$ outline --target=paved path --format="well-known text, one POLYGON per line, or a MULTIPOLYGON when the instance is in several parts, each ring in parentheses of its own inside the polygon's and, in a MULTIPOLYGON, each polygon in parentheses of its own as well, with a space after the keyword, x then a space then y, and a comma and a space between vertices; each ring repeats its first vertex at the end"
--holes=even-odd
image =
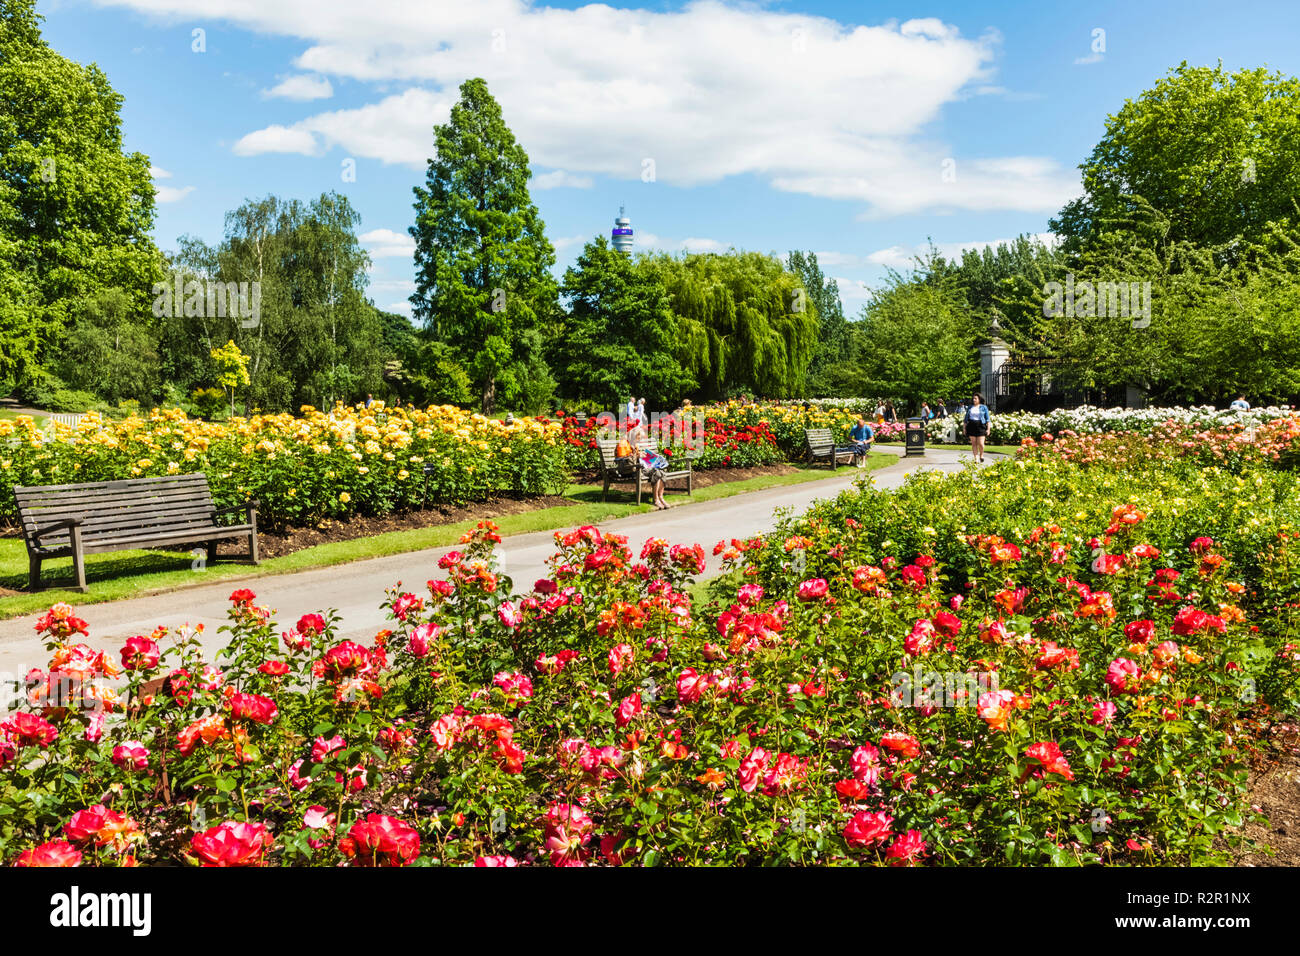
MULTIPOLYGON (((89 624, 91 646, 119 649, 124 638, 151 631, 159 624, 205 623, 205 645, 210 654, 225 643, 217 628, 227 620, 228 596, 234 588, 247 586, 256 592, 258 603, 275 609, 277 622, 286 629, 303 614, 335 607, 343 616, 341 637, 366 640, 389 623, 379 605, 386 589, 401 580, 415 594, 424 591, 424 581, 439 576, 436 560, 452 548, 438 548, 354 562, 325 568, 258 577, 241 584, 227 580, 157 595, 84 606, 79 613, 89 624)), ((950 446, 929 449, 925 456, 900 461, 869 473, 844 470, 836 476, 703 502, 679 504, 665 512, 648 512, 602 523, 602 529, 626 535, 635 553, 651 535, 677 543, 701 543, 709 550, 718 540, 769 531, 777 521, 777 509, 805 510, 814 500, 828 498, 851 486, 856 478, 868 474, 879 488, 899 487, 906 475, 921 469, 955 471, 972 458, 950 446)), ((517 591, 529 588, 533 581, 546 575, 545 559, 554 551, 552 531, 507 536, 499 550, 517 591)), ((18 674, 47 663, 46 653, 34 635, 35 614, 0 622, 0 672, 18 674)), ((902 448, 879 448, 902 456, 902 448)), ((669 495, 670 504, 683 499, 669 495)))

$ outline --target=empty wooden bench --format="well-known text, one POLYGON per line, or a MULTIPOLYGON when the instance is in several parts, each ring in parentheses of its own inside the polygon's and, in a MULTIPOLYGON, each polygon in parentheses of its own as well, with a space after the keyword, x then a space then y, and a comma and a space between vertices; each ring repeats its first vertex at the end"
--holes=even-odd
POLYGON ((847 458, 851 465, 856 453, 850 448, 842 448, 835 445, 832 433, 829 428, 804 429, 809 462, 813 464, 824 458, 832 470, 838 465, 840 458, 847 458))
POLYGON ((78 590, 87 591, 83 556, 93 553, 150 548, 173 549, 179 545, 198 543, 206 548, 208 562, 216 559, 219 540, 248 539, 247 559, 258 564, 257 525, 257 501, 219 510, 213 501, 205 474, 195 474, 51 486, 17 486, 13 488, 29 559, 29 586, 33 590, 40 588, 41 564, 48 559, 72 556, 78 590), (218 523, 218 517, 244 511, 245 523, 230 525, 218 523))
MULTIPOLYGON (((650 488, 640 464, 640 456, 644 450, 657 451, 657 446, 652 440, 646 440, 636 443, 632 474, 620 474, 615 452, 619 441, 615 439, 598 439, 603 484, 601 501, 605 500, 611 483, 635 483, 637 504, 641 504, 642 488, 650 488)), ((669 482, 684 478, 686 482, 686 494, 691 495, 693 487, 692 459, 684 457, 669 460, 669 467, 665 471, 665 491, 669 482)))

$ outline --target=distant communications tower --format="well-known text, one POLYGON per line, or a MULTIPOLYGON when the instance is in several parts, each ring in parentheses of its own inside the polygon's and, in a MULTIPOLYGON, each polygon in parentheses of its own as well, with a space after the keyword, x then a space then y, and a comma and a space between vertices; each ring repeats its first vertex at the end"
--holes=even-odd
POLYGON ((620 205, 620 212, 611 234, 612 245, 618 251, 626 254, 632 251, 634 233, 630 224, 630 220, 625 214, 625 208, 620 205))

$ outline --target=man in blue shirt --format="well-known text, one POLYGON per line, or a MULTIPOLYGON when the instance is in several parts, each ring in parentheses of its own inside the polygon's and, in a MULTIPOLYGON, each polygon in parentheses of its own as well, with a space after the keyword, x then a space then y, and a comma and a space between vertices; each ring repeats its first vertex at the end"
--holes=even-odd
POLYGON ((859 416, 857 423, 850 433, 850 444, 855 456, 855 464, 859 469, 864 467, 874 436, 873 430, 864 417, 859 416))

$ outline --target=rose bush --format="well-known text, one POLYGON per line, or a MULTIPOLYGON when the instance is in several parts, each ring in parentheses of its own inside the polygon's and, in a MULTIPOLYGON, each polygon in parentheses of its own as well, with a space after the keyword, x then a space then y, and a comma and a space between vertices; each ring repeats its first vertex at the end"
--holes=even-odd
POLYGON ((650 539, 639 549, 592 526, 558 534, 548 576, 520 590, 492 568, 496 529, 486 521, 439 561, 439 574, 418 590, 395 586, 386 597, 393 625, 364 642, 340 638, 336 614, 310 614, 283 630, 249 590, 232 593, 228 647, 207 662, 189 630, 160 630, 108 651, 91 648, 73 608, 55 607, 38 625, 52 652, 49 668, 30 675, 28 704, 2 722, 0 832, 5 859, 23 865, 121 864, 290 865, 1022 864, 1215 863, 1250 812, 1243 795, 1252 742, 1266 722, 1294 714, 1300 650, 1295 641, 1300 559, 1294 476, 1260 466, 1245 476, 1162 459, 1129 476, 1055 457, 956 475, 919 474, 897 493, 861 489, 784 520, 773 535, 703 547, 650 539), (713 559, 721 565, 706 602, 691 602, 689 587, 713 559))
MULTIPOLYGON (((668 458, 691 457, 694 468, 705 470, 715 468, 745 468, 779 463, 787 459, 767 424, 757 422, 743 425, 727 422, 700 409, 692 409, 692 415, 702 422, 702 431, 694 430, 684 436, 682 424, 671 420, 661 428, 658 437, 660 448, 668 458)), ((576 418, 568 417, 562 420, 561 444, 570 467, 573 471, 592 470, 599 466, 598 437, 617 437, 617 425, 600 427, 594 417, 580 423, 576 418)))
MULTIPOLYGON (((449 406, 388 409, 376 402, 370 409, 337 407, 328 414, 305 406, 300 417, 265 414, 218 424, 189 419, 177 409, 112 421, 88 412, 74 428, 55 422, 52 432, 43 432, 30 417, 0 422, 0 486, 60 484, 204 471, 219 507, 238 505, 250 497, 261 500, 261 519, 269 525, 304 524, 353 515, 383 515, 435 503, 460 503, 502 493, 533 495, 560 492, 569 480, 558 425, 526 418, 507 424, 449 406)), ((14 521, 17 507, 11 495, 0 495, 0 520, 14 521)))
MULTIPOLYGON (((1143 435, 1172 428, 1186 434, 1232 428, 1248 430, 1276 420, 1293 416, 1294 412, 1289 408, 1275 407, 1259 408, 1244 412, 1207 406, 1181 407, 1153 407, 1141 409, 1103 408, 1083 406, 1073 409, 1062 409, 1046 414, 1022 412, 995 413, 990 419, 989 442, 1000 444, 1018 444, 1025 438, 1041 439, 1045 435, 1057 436, 1068 431, 1082 436, 1114 432, 1132 432, 1143 435)), ((962 423, 954 416, 933 419, 927 426, 927 436, 930 441, 940 441, 951 424, 957 424, 960 441, 962 423)))

